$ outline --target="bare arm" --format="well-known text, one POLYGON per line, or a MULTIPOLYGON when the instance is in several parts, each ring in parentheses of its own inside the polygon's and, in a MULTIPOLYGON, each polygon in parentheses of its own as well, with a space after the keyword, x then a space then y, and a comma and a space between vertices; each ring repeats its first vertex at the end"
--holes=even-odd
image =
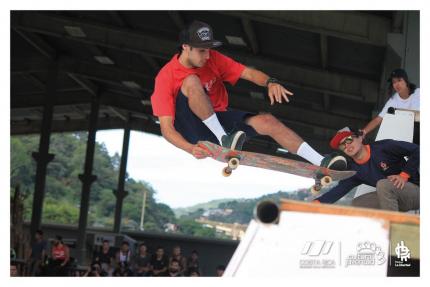
MULTIPOLYGON (((284 88, 281 84, 277 83, 269 83, 267 87, 268 89, 268 95, 270 99, 271 105, 273 105, 275 101, 282 104, 282 98, 287 102, 289 102, 287 95, 291 96, 294 94, 284 88)), ((252 68, 246 67, 241 74, 241 78, 252 82, 257 85, 265 87, 269 76, 262 72, 258 70, 252 68)))
POLYGON ((252 82, 257 85, 265 87, 266 85, 266 83, 269 78, 270 77, 266 74, 260 71, 249 67, 245 67, 240 77, 242 79, 244 79, 252 82))
POLYGON ((364 135, 368 134, 381 124, 382 120, 382 117, 378 116, 377 116, 369 122, 362 130, 364 135))
POLYGON ((210 155, 206 150, 202 148, 197 145, 194 145, 188 142, 175 128, 173 124, 173 118, 170 116, 161 116, 159 117, 161 132, 165 139, 175 146, 191 154, 195 157, 200 159, 206 157, 210 155))

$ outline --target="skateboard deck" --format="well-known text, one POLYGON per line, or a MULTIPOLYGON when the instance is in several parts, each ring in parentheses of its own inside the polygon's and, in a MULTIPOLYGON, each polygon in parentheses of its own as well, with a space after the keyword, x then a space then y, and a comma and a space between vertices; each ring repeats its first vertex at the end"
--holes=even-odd
POLYGON ((244 151, 231 150, 207 141, 199 141, 198 145, 210 152, 212 158, 218 161, 227 163, 228 164, 223 170, 223 175, 227 176, 231 175, 232 171, 240 165, 244 165, 283 172, 291 174, 315 179, 315 184, 312 190, 313 193, 318 192, 322 186, 328 185, 333 181, 343 180, 352 176, 357 172, 355 171, 342 171, 332 170, 327 168, 314 165, 300 161, 273 156, 269 155, 244 151))

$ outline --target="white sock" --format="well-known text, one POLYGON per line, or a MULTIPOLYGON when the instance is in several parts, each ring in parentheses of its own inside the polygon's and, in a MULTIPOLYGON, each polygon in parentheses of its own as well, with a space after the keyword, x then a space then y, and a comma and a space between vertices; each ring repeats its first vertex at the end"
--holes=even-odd
POLYGON ((203 122, 211 131, 217 138, 220 144, 222 143, 221 140, 222 136, 225 135, 226 135, 226 133, 223 128, 218 119, 216 114, 215 113, 208 118, 204 120, 203 121, 203 122))
POLYGON ((322 156, 317 152, 310 146, 305 142, 303 142, 300 146, 297 151, 297 155, 298 155, 315 165, 320 165, 322 160, 323 160, 323 156, 322 156))

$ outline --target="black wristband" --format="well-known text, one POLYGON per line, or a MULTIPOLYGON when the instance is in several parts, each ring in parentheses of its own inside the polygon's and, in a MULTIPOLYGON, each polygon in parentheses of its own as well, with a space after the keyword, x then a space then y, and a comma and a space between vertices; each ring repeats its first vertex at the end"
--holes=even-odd
POLYGON ((279 80, 278 80, 275 78, 269 77, 266 82, 266 86, 267 88, 270 83, 275 83, 280 84, 279 80))

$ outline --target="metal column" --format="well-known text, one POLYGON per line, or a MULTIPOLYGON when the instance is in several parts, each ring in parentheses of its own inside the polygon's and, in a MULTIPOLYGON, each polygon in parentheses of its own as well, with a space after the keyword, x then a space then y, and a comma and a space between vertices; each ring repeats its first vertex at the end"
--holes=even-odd
POLYGON ((127 164, 128 154, 130 135, 130 122, 131 120, 129 115, 128 117, 126 126, 124 130, 123 142, 123 146, 122 150, 120 167, 118 183, 117 189, 113 191, 113 192, 116 197, 115 219, 114 220, 114 232, 119 234, 121 227, 121 219, 123 203, 124 198, 128 195, 128 192, 124 190, 125 184, 125 177, 127 164))
POLYGON ((53 114, 53 110, 56 94, 58 75, 58 68, 54 62, 49 72, 49 81, 47 86, 46 97, 43 114, 40 139, 38 152, 33 152, 32 157, 36 160, 37 166, 35 180, 35 189, 33 197, 33 201, 31 223, 30 229, 32 241, 33 241, 36 230, 40 229, 42 216, 44 198, 45 196, 45 189, 47 166, 50 161, 54 158, 54 154, 49 154, 49 148, 53 114))
POLYGON ((81 197, 79 221, 78 232, 78 259, 81 264, 85 264, 84 260, 86 259, 86 234, 87 224, 89 205, 91 186, 93 182, 98 178, 94 175, 92 173, 94 157, 95 145, 99 108, 100 105, 98 96, 94 96, 92 101, 88 136, 84 170, 84 174, 79 174, 79 178, 82 183, 82 190, 81 197))

